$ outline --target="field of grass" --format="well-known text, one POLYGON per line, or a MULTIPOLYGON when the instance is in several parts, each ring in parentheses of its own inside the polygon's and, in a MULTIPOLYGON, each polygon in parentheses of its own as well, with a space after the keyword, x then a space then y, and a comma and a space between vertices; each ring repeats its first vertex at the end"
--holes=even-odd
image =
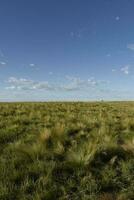
POLYGON ((121 102, 107 103, 103 102, 97 103, 1 103, 0 106, 0 200, 134 200, 134 102, 121 102))

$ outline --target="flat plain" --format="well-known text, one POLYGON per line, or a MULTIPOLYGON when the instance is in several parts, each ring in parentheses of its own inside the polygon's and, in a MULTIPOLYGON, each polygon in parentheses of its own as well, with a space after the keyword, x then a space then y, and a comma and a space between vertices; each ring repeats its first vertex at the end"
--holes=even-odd
POLYGON ((80 102, 75 103, 63 102, 51 102, 49 103, 1 103, 0 106, 0 200, 89 200, 134 200, 134 102, 92 102, 88 103, 80 102))

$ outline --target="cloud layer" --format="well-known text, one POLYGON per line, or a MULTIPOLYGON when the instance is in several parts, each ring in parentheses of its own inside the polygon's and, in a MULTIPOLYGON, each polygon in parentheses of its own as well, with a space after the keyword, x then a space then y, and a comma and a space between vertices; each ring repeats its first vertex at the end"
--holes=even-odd
POLYGON ((5 88, 7 88, 7 89, 22 90, 34 90, 43 89, 50 90, 52 89, 50 85, 49 86, 48 82, 42 81, 44 82, 41 82, 30 80, 23 78, 10 77, 8 80, 8 82, 9 86, 5 88))
POLYGON ((132 44, 128 44, 127 47, 129 49, 133 51, 134 51, 134 43, 130 43, 132 44))
POLYGON ((71 91, 84 90, 94 88, 98 88, 101 86, 107 85, 108 83, 108 81, 101 80, 97 80, 93 77, 92 77, 87 80, 83 80, 77 77, 66 76, 64 81, 65 82, 61 84, 61 81, 60 84, 48 83, 48 81, 36 81, 28 79, 22 78, 10 77, 7 82, 8 86, 7 85, 6 89, 17 90, 38 90, 61 91, 71 91))

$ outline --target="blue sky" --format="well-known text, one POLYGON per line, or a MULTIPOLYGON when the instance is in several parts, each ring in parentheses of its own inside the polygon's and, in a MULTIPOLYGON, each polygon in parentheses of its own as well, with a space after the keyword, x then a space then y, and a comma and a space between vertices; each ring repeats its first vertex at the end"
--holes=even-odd
POLYGON ((134 100, 134 36, 134 0, 11 0, 1 0, 0 5, 0 101, 30 101, 81 100, 134 100))

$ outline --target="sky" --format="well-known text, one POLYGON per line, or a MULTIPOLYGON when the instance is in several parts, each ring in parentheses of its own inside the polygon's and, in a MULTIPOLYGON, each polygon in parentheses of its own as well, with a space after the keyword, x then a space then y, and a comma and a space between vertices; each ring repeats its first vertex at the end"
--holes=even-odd
POLYGON ((134 10, 134 0, 11 0, 1 0, 0 3, 0 101, 82 101, 107 100, 134 100, 134 10))

